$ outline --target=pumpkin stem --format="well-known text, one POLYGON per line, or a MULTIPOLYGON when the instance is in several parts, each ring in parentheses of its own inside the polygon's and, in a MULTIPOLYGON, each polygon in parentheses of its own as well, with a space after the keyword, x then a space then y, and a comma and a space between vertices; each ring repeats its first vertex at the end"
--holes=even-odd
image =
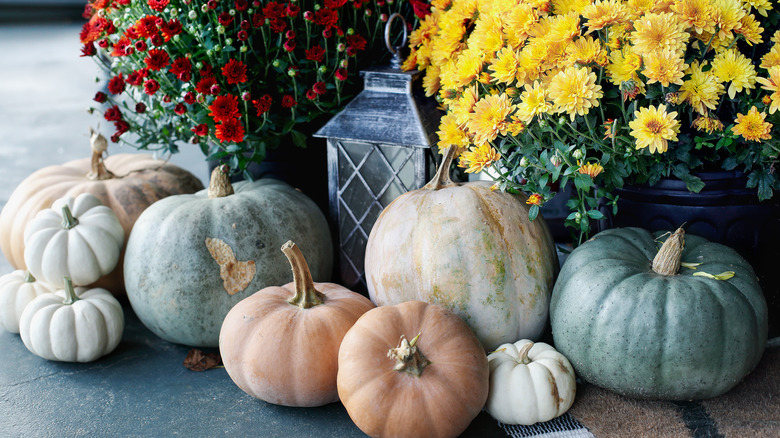
POLYGON ((102 180, 111 179, 116 176, 106 168, 104 163, 103 156, 107 149, 108 143, 104 136, 90 127, 91 136, 90 137, 90 142, 92 151, 91 162, 91 171, 87 174, 87 178, 91 180, 102 180))
POLYGON ((451 180, 450 173, 450 166, 458 150, 456 146, 452 145, 444 151, 442 162, 441 162, 436 174, 433 179, 422 188, 430 190, 437 190, 451 186, 456 184, 451 180))
POLYGON ((528 365, 531 361, 529 357, 529 353, 533 346, 534 346, 534 342, 528 342, 519 350, 518 354, 518 358, 517 360, 519 364, 528 365))
POLYGON ((654 258, 652 264, 653 271, 659 274, 667 276, 675 275, 679 272, 681 256, 684 246, 684 229, 680 227, 665 241, 654 258))
POLYGON ((62 304, 68 305, 72 304, 79 300, 78 296, 76 295, 74 287, 71 279, 69 276, 64 277, 65 288, 64 286, 65 295, 65 299, 62 304))
POLYGON ((425 358, 423 354, 419 350, 416 345, 421 334, 420 332, 411 342, 407 340, 405 336, 401 335, 398 347, 390 349, 387 354, 388 357, 397 360, 393 369, 400 372, 404 372, 417 377, 421 376, 423 371, 431 362, 425 358))
POLYGON ((68 230, 73 228, 79 224, 78 218, 73 217, 72 213, 69 208, 67 204, 62 206, 62 215, 63 219, 61 225, 64 229, 68 230))
POLYGON ((210 176, 210 182, 207 193, 210 199, 229 196, 234 194, 234 189, 230 182, 228 174, 229 174, 229 167, 223 164, 215 167, 210 176))
POLYGON ((292 267, 295 290, 295 295, 288 300, 288 303, 295 305, 303 309, 307 309, 324 303, 324 295, 315 288, 309 268, 302 253, 295 243, 288 241, 280 248, 288 259, 292 267))
POLYGON ((26 270, 25 275, 24 281, 27 283, 32 283, 36 281, 35 277, 33 276, 29 270, 26 270))

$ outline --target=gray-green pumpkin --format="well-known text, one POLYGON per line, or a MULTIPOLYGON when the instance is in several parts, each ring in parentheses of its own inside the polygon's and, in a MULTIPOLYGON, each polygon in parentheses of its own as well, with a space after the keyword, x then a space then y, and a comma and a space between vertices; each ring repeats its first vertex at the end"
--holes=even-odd
POLYGON ((219 166, 212 174, 210 188, 195 194, 172 196, 153 204, 138 218, 127 244, 124 267, 127 294, 133 309, 143 324, 158 336, 170 342, 201 347, 217 347, 222 322, 231 308, 244 298, 265 287, 288 283, 290 275, 289 261, 277 249, 287 241, 292 240, 305 250, 313 278, 317 281, 329 281, 333 262, 331 239, 326 219, 313 201, 284 182, 273 179, 263 179, 252 182, 239 182, 231 187, 224 169, 219 166))
POLYGON ((723 394, 740 382, 757 364, 763 353, 767 337, 767 306, 752 267, 731 248, 691 235, 685 237, 682 228, 672 234, 659 232, 653 233, 637 228, 605 230, 572 252, 564 264, 555 286, 550 305, 552 330, 556 348, 569 359, 579 375, 591 383, 630 397, 673 400, 705 399, 723 394))

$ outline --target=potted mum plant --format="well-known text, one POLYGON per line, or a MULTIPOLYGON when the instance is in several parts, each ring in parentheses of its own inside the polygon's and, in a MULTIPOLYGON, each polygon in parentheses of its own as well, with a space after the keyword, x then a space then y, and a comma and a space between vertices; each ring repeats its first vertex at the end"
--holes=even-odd
POLYGON ((107 90, 98 91, 95 96, 105 119, 114 125, 113 142, 124 142, 135 148, 174 153, 184 143, 197 144, 209 161, 227 163, 233 172, 252 179, 247 169, 251 164, 262 163, 268 152, 278 147, 305 146, 310 133, 342 107, 359 86, 357 71, 382 60, 386 53, 382 31, 390 14, 399 12, 411 19, 414 0, 292 0, 288 1, 214 0, 88 0, 84 14, 88 21, 81 30, 82 55, 95 59, 108 76, 107 90))
POLYGON ((691 0, 648 2, 609 0, 558 3, 545 0, 476 3, 460 0, 434 0, 432 13, 411 33, 411 54, 405 67, 426 69, 426 92, 437 97, 447 110, 439 128, 440 145, 461 147, 460 164, 470 172, 489 170, 500 190, 527 192, 532 216, 555 195, 557 188, 573 185, 566 225, 572 229, 575 245, 586 239, 605 216, 604 205, 618 215, 619 191, 629 184, 655 185, 664 178, 678 178, 690 192, 698 193, 706 186, 699 172, 716 169, 743 172, 746 186, 762 201, 771 198, 780 185, 775 168, 780 150, 780 35, 777 31, 780 14, 767 2, 691 0))

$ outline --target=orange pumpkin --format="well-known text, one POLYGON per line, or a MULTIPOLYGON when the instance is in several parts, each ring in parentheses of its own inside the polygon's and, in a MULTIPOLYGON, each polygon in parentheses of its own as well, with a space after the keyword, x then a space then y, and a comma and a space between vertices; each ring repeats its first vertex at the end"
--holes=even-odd
POLYGON ((441 306, 417 301, 411 301, 391 306, 380 306, 365 313, 345 335, 339 351, 338 394, 354 423, 365 433, 374 437, 450 437, 459 435, 479 413, 487 400, 489 388, 489 366, 483 347, 466 323, 453 312, 441 306))
MULTIPOLYGON (((24 254, 24 227, 39 211, 50 207, 55 200, 67 196, 75 197, 82 193, 91 193, 116 213, 125 232, 125 245, 134 223, 143 210, 156 201, 173 194, 193 193, 204 188, 200 180, 188 171, 145 154, 119 154, 103 159, 106 139, 99 135, 93 135, 92 157, 72 161, 59 165, 45 167, 31 174, 19 184, 0 213, 0 248, 12 266, 18 269, 25 269, 24 254)), ((105 288, 118 295, 125 294, 122 269, 124 248, 117 267, 112 273, 101 278, 94 285, 105 288)))
POLYGON ((219 344, 222 360, 231 379, 245 392, 264 401, 280 405, 304 407, 318 406, 337 401, 336 377, 338 362, 338 352, 343 336, 358 318, 374 306, 367 298, 334 283, 314 283, 302 253, 294 243, 288 241, 281 248, 292 266, 294 281, 280 287, 267 287, 244 299, 234 306, 225 318, 220 333, 219 344))

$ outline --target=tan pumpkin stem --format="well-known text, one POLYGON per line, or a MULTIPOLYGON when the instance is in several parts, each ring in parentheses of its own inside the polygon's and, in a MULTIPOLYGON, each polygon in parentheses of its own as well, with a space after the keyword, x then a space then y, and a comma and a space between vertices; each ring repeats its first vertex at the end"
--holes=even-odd
POLYGON ((442 161, 433 179, 422 188, 430 190, 437 190, 455 185, 450 176, 450 168, 451 164, 454 159, 458 149, 455 145, 451 146, 444 152, 442 161))
POLYGON ((234 190, 229 179, 229 167, 223 164, 215 167, 210 176, 210 182, 207 193, 210 199, 229 196, 234 194, 234 190))
POLYGON ((69 208, 67 204, 62 206, 62 220, 61 225, 64 229, 68 230, 73 228, 79 224, 78 218, 73 217, 72 213, 69 208))
POLYGON ((520 364, 526 365, 530 363, 531 361, 529 357, 529 353, 534 345, 533 341, 526 344, 519 350, 517 362, 520 364))
POLYGON ((71 279, 69 276, 64 277, 65 288, 64 286, 65 295, 65 299, 62 304, 68 305, 72 304, 79 300, 78 296, 76 295, 74 287, 71 279))
POLYGON ((28 269, 25 273, 25 276, 24 281, 27 283, 32 283, 36 281, 35 277, 33 276, 29 270, 28 269))
POLYGON ((100 133, 95 131, 90 127, 91 136, 90 141, 92 151, 91 162, 91 171, 85 176, 91 180, 102 180, 111 179, 116 176, 105 167, 103 156, 107 149, 108 143, 105 137, 100 133))
POLYGON ((421 334, 420 332, 412 341, 408 341, 404 335, 401 335, 398 347, 389 350, 387 356, 397 361, 394 367, 394 371, 404 372, 417 377, 421 376, 424 369, 431 363, 419 350, 416 345, 421 334))
POLYGON ((680 227, 665 241, 654 258, 652 264, 653 271, 659 274, 667 276, 675 275, 679 272, 681 257, 684 246, 684 229, 680 227))
POLYGON ((325 296, 315 288, 311 273, 302 253, 295 243, 288 241, 280 248, 291 264, 295 288, 295 295, 288 300, 288 303, 295 305, 303 309, 307 309, 318 305, 323 304, 325 296))

